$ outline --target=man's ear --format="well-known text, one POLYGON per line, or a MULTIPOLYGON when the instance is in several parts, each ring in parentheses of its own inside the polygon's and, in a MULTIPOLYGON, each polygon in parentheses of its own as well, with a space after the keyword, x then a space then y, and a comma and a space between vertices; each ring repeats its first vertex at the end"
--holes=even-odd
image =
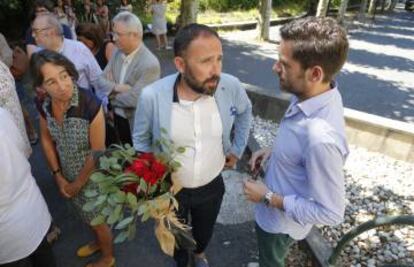
POLYGON ((183 58, 178 56, 174 58, 174 63, 178 72, 183 73, 184 73, 185 67, 185 62, 183 58))
POLYGON ((313 83, 318 83, 323 81, 324 76, 324 72, 321 66, 317 65, 308 69, 307 74, 308 81, 312 82, 313 83))

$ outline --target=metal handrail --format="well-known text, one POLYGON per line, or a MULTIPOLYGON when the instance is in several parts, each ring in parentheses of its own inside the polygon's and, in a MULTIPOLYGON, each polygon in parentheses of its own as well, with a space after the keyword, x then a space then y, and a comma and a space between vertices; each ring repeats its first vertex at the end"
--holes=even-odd
POLYGON ((328 260, 329 266, 335 266, 337 260, 340 255, 341 251, 347 243, 357 236, 368 230, 379 227, 383 226, 394 225, 414 225, 414 215, 403 215, 399 216, 390 216, 378 217, 362 224, 358 226, 351 230, 342 237, 337 244, 328 260))

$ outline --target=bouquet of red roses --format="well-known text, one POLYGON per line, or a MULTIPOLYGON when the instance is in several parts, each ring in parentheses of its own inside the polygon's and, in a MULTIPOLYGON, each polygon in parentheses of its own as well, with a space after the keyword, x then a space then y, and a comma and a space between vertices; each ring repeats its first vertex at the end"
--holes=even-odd
POLYGON ((138 153, 129 145, 122 146, 113 145, 99 157, 98 169, 91 175, 90 179, 96 186, 91 190, 85 191, 85 196, 91 199, 82 208, 87 211, 97 211, 98 215, 90 224, 95 225, 106 223, 119 232, 114 241, 117 243, 133 239, 136 231, 136 223, 139 218, 143 222, 151 218, 155 219, 156 223, 155 233, 162 250, 172 257, 177 239, 189 246, 193 246, 195 243, 188 233, 189 227, 178 220, 175 213, 179 206, 174 196, 177 185, 172 183, 170 174, 180 168, 180 163, 173 159, 176 155, 185 151, 183 147, 175 148, 170 144, 161 140, 170 149, 166 152, 155 155, 151 153, 138 153))

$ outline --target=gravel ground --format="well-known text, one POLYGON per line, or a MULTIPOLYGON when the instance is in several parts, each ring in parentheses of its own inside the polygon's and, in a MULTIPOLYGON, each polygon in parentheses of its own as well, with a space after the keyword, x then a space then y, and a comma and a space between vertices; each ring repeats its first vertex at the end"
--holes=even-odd
MULTIPOLYGON (((333 245, 350 229, 377 216, 392 215, 414 215, 414 164, 397 160, 381 154, 367 151, 366 149, 350 146, 350 153, 345 166, 345 176, 347 204, 345 214, 345 221, 340 225, 333 227, 320 227, 325 238, 333 245)), ((414 266, 414 227, 396 227, 392 226, 373 229, 358 236, 345 248, 342 254, 342 259, 344 266, 365 266, 372 267, 390 263, 414 266)), ((257 117, 254 119, 253 135, 262 147, 271 145, 277 129, 277 124, 257 117)))

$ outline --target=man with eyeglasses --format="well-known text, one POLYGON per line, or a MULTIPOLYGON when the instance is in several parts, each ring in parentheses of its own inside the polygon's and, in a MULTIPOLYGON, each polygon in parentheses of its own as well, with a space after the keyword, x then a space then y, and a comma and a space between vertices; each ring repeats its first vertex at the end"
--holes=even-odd
POLYGON ((137 106, 138 97, 144 87, 159 79, 160 75, 160 64, 158 60, 150 50, 145 45, 142 40, 143 34, 143 28, 138 16, 126 11, 118 13, 113 19, 113 38, 118 49, 111 58, 106 67, 103 74, 105 84, 104 88, 106 93, 104 94, 110 96, 110 102, 113 108, 113 117, 115 129, 118 135, 119 141, 124 144, 127 143, 132 144, 131 133, 133 126, 135 110, 137 106))
MULTIPOLYGON (((33 11, 32 20, 33 22, 36 17, 43 15, 49 14, 53 14, 53 10, 54 6, 53 2, 52 2, 48 0, 36 0, 33 4, 33 11)), ((26 32, 25 37, 26 51, 29 57, 29 59, 31 55, 36 48, 36 43, 34 38, 33 35, 32 27, 29 27, 26 32)), ((61 25, 63 32, 63 36, 68 39, 74 39, 74 37, 71 30, 67 25, 63 24, 61 24, 61 25)))
POLYGON ((35 53, 43 49, 49 49, 58 52, 71 60, 79 74, 79 77, 76 84, 82 88, 94 90, 97 95, 101 87, 101 75, 102 71, 94 56, 88 48, 81 42, 64 38, 61 26, 57 18, 51 14, 37 16, 32 25, 33 35, 39 47, 36 48, 35 53))

